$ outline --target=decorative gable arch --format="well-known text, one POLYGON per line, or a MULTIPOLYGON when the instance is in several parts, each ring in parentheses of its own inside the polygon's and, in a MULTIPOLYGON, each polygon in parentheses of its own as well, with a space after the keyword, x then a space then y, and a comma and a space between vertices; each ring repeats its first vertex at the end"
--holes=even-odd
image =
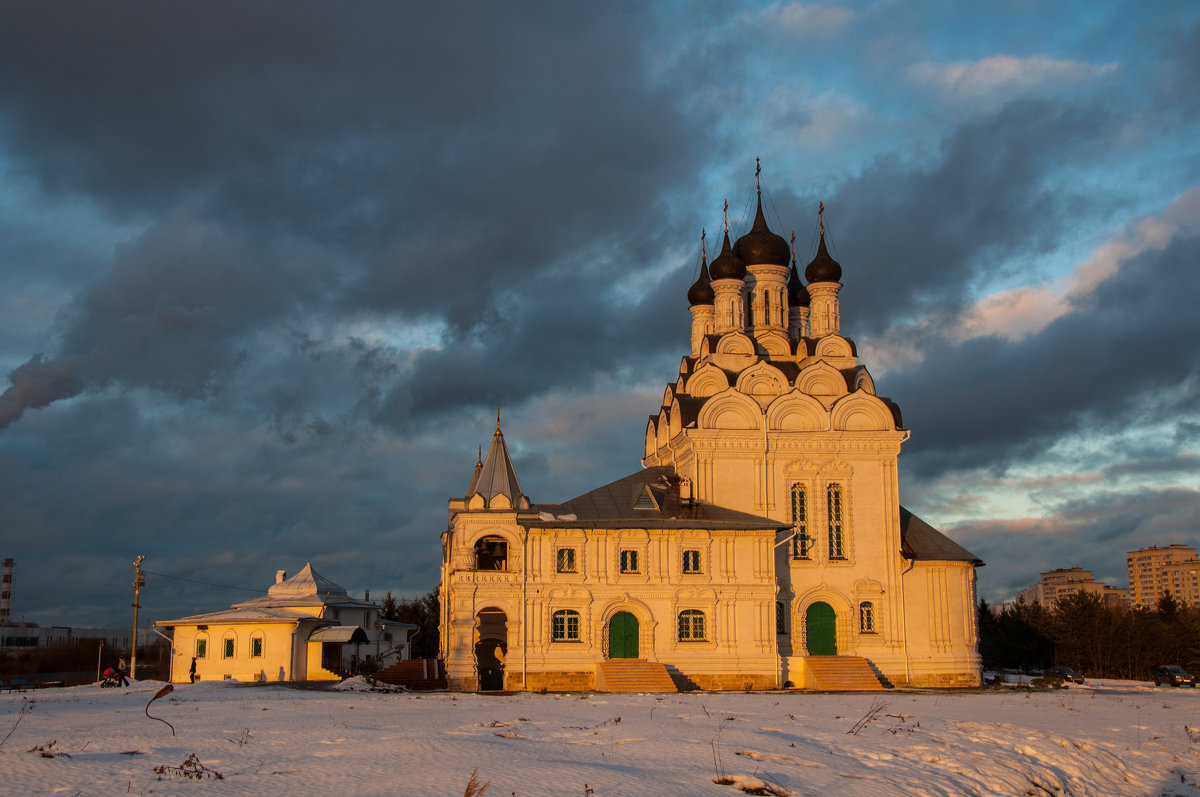
POLYGON ((848 431, 893 431, 895 428, 893 415, 887 405, 875 396, 860 391, 840 399, 831 410, 832 429, 848 431))
POLYGON ((792 346, 787 337, 777 331, 773 330, 760 335, 756 339, 758 344, 762 351, 769 356, 776 357, 786 357, 792 355, 792 346))
POLYGON ((758 403, 749 397, 731 388, 707 401, 699 413, 696 427, 708 429, 751 430, 760 428, 763 413, 758 403))
POLYGON ((669 439, 673 439, 682 431, 683 425, 683 415, 679 400, 677 398, 672 401, 668 415, 669 425, 669 439))
POLYGON ((850 341, 840 335, 833 334, 822 337, 816 342, 815 355, 819 357, 857 357, 854 348, 850 341))
POLYGON ((736 384, 736 389, 740 392, 757 397, 776 397, 788 391, 789 382, 786 376, 776 367, 765 361, 760 361, 739 374, 736 384))
POLYGON ((824 361, 819 361, 803 369, 797 377, 795 382, 796 388, 802 392, 811 396, 832 397, 844 396, 847 392, 846 379, 840 371, 824 361))
POLYGON ((654 418, 650 418, 647 423, 644 445, 644 457, 651 457, 657 450, 657 442, 656 423, 654 418))
POLYGON ((723 335, 718 342, 715 353, 721 354, 744 355, 756 355, 754 341, 744 333, 733 331, 723 335))
POLYGON ((873 379, 870 375, 865 366, 859 368, 853 381, 852 392, 861 390, 872 395, 876 395, 876 388, 873 379))
POLYGON ((665 408, 660 411, 657 421, 657 429, 656 440, 658 448, 663 448, 668 444, 670 439, 669 422, 669 410, 665 408))
POLYGON ((822 404, 811 396, 797 389, 775 399, 768 407, 766 413, 767 428, 771 430, 806 431, 824 431, 830 428, 829 413, 822 404))
POLYGON ((661 406, 664 407, 670 407, 673 401, 675 393, 674 386, 669 384, 665 389, 661 406))
POLYGON ((686 394, 691 396, 700 397, 713 396, 726 390, 730 387, 728 376, 724 371, 711 363, 709 363, 698 369, 687 381, 686 394))

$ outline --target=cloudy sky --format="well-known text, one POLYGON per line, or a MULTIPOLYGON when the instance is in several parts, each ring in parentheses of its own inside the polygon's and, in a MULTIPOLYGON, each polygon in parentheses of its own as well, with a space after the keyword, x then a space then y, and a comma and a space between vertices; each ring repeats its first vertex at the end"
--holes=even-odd
POLYGON ((419 595, 436 585, 447 497, 463 492, 499 405, 524 491, 535 501, 560 501, 638 469, 644 425, 689 343, 686 291, 697 269, 700 230, 719 231, 726 197, 735 236, 752 220, 755 157, 760 157, 769 223, 785 236, 795 229, 802 260, 814 249, 817 202, 824 200, 830 247, 843 266, 842 327, 913 433, 901 456, 901 501, 988 561, 978 574, 981 595, 1002 601, 1052 567, 1081 566, 1125 587, 1125 552, 1148 544, 1200 543, 1200 11, 1192 2, 802 3, 167 3, 7 3, 0 7, 0 419, 0 555, 16 558, 13 617, 45 624, 127 625, 134 556, 147 555, 144 612, 153 620, 224 607, 309 562, 356 593, 419 595))

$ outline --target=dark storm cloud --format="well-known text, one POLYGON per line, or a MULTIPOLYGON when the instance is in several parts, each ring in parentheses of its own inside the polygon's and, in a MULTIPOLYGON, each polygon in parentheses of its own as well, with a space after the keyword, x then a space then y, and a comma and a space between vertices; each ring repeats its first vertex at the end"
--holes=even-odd
POLYGON ((903 407, 906 425, 918 430, 909 446, 908 464, 926 476, 961 467, 1003 467, 1014 460, 1042 452, 1065 433, 1091 428, 1105 430, 1127 426, 1132 418, 1143 424, 1176 417, 1180 411, 1194 412, 1200 405, 1196 379, 1200 359, 1193 344, 1200 334, 1200 317, 1177 310, 1200 304, 1200 277, 1194 265, 1200 261, 1200 236, 1179 236, 1162 250, 1149 250, 1122 262, 1116 274, 1099 286, 1087 304, 1056 320, 1042 331, 1016 342, 988 336, 957 344, 944 342, 926 349, 922 364, 888 377, 888 391, 903 407))
POLYGON ((822 197, 787 191, 775 194, 783 219, 801 219, 796 240, 803 267, 811 233, 815 235, 815 210, 820 199, 827 205, 827 241, 844 270, 843 328, 853 335, 874 335, 898 322, 933 311, 946 314, 962 306, 971 289, 1011 275, 1000 272, 1003 263, 1026 263, 1056 245, 1087 214, 1108 214, 1119 199, 1084 196, 1060 185, 1050 190, 1051 176, 1062 169, 1086 167, 1117 132, 1112 111, 1099 107, 1037 101, 1017 101, 992 114, 960 124, 922 159, 884 155, 822 197))
POLYGON ((82 390, 82 377, 79 371, 79 362, 75 357, 48 361, 38 353, 9 374, 10 385, 0 396, 0 430, 21 416, 25 409, 43 407, 54 401, 75 396, 82 390))
POLYGON ((1182 114, 1189 117, 1200 110, 1200 83, 1197 79, 1200 75, 1200 23, 1184 30, 1159 31, 1160 35, 1166 35, 1168 43, 1164 50, 1166 69, 1165 79, 1155 87, 1156 106, 1171 115, 1182 114))
MULTIPOLYGON (((543 298, 526 289, 549 272, 582 266, 580 254, 608 244, 614 251, 605 279, 615 282, 647 265, 623 253, 661 232, 664 221, 646 217, 645 205, 693 178, 690 157, 699 138, 665 92, 646 83, 639 32, 651 24, 642 11, 548 6, 456 9, 452 6, 336 11, 318 4, 181 6, 133 3, 102 9, 86 5, 69 18, 39 6, 18 8, 0 35, 0 137, 17 165, 52 191, 88 194, 107 214, 160 220, 115 258, 111 271, 86 290, 68 313, 58 365, 73 356, 86 357, 95 384, 147 385, 192 398, 207 393, 240 362, 246 336, 257 327, 304 311, 314 318, 383 312, 443 322, 464 353, 441 358, 447 367, 481 357, 479 336, 507 335, 515 317, 544 311, 543 298), (164 204, 182 218, 161 222, 164 204)), ((525 335, 498 369, 515 380, 522 365, 554 353, 556 336, 525 335)), ((581 280, 574 293, 554 298, 577 308, 586 294, 597 329, 606 322, 595 282, 581 280)), ((415 406, 442 405, 437 383, 454 376, 417 374, 415 406)), ((17 413, 24 393, 12 389, 17 413)))

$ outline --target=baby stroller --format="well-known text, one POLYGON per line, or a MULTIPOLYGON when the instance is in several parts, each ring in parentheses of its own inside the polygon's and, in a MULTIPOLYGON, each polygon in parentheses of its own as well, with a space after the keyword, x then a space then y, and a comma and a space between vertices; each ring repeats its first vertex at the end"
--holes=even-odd
POLYGON ((106 688, 117 687, 119 683, 115 670, 111 667, 104 670, 102 679, 100 683, 101 688, 106 688))

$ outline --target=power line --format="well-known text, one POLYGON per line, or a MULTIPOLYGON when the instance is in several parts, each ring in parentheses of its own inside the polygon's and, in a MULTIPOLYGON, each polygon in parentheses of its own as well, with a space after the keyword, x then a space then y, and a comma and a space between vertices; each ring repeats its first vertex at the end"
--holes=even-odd
POLYGON ((204 585, 250 592, 261 593, 262 589, 257 589, 221 584, 199 580, 176 576, 148 571, 142 570, 146 574, 168 579, 204 585))

